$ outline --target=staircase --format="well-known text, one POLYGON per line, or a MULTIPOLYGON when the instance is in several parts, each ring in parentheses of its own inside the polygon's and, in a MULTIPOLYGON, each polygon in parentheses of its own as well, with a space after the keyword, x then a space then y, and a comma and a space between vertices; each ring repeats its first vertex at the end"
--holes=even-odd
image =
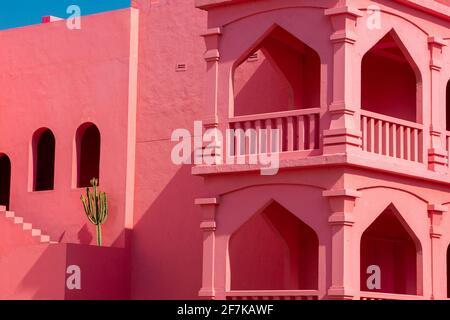
POLYGON ((22 229, 24 233, 29 234, 32 238, 34 243, 51 244, 57 244, 57 241, 52 241, 49 235, 43 234, 42 230, 37 228, 33 228, 32 224, 24 221, 23 217, 18 216, 12 211, 7 211, 4 206, 0 206, 0 215, 7 219, 9 222, 22 229))

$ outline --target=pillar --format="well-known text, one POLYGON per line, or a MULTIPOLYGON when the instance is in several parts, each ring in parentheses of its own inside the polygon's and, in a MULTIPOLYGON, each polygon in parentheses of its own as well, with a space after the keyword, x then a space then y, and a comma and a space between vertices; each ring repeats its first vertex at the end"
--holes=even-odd
POLYGON ((203 258, 202 281, 202 286, 199 292, 199 296, 211 299, 215 299, 216 295, 214 285, 214 272, 215 250, 215 239, 216 221, 215 223, 216 208, 219 202, 217 198, 200 198, 195 200, 195 204, 201 207, 202 217, 200 227, 203 232, 203 258))
POLYGON ((428 207, 428 213, 430 220, 431 255, 431 282, 432 294, 431 299, 445 299, 447 296, 446 284, 444 280, 446 277, 446 249, 441 239, 442 235, 441 223, 443 215, 447 210, 446 206, 431 204, 428 207))
POLYGON ((446 166, 448 161, 444 134, 446 130, 446 122, 444 117, 445 111, 445 103, 441 98, 441 88, 442 83, 441 79, 442 59, 442 48, 446 45, 444 40, 434 37, 429 37, 428 41, 430 53, 431 91, 431 118, 430 135, 431 139, 430 143, 430 147, 428 151, 428 165, 430 170, 439 172, 443 172, 447 170, 446 166))
POLYGON ((333 99, 329 109, 331 116, 331 123, 329 129, 324 131, 324 154, 341 153, 346 153, 352 150, 359 150, 361 146, 361 139, 360 122, 356 113, 357 109, 353 101, 354 97, 352 90, 353 86, 352 69, 355 59, 353 46, 356 41, 356 36, 354 32, 357 18, 363 14, 355 8, 346 6, 332 8, 325 10, 325 15, 330 17, 334 32, 331 36, 330 39, 333 44, 333 99))
POLYGON ((354 277, 359 275, 359 270, 353 270, 351 261, 355 258, 352 254, 352 250, 355 240, 352 236, 352 227, 355 221, 353 211, 356 199, 360 197, 360 192, 352 189, 341 189, 339 190, 328 190, 323 192, 323 196, 328 198, 331 212, 328 220, 331 230, 332 242, 332 250, 331 262, 332 266, 331 275, 331 286, 328 290, 328 298, 333 299, 344 300, 353 299, 355 295, 355 287, 353 289, 354 277))
MULTIPOLYGON (((215 141, 218 141, 218 129, 225 129, 223 128, 219 128, 218 96, 219 64, 220 57, 219 48, 219 42, 221 34, 221 28, 212 28, 202 35, 207 49, 204 56, 207 65, 206 80, 206 101, 205 118, 201 120, 203 121, 203 130, 214 130, 215 141)), ((221 148, 217 144, 213 145, 203 142, 202 144, 202 153, 205 148, 212 148, 215 150, 209 150, 209 154, 214 155, 215 161, 214 159, 215 164, 220 164, 222 157, 221 148)), ((195 156, 197 159, 199 150, 195 150, 195 156)))

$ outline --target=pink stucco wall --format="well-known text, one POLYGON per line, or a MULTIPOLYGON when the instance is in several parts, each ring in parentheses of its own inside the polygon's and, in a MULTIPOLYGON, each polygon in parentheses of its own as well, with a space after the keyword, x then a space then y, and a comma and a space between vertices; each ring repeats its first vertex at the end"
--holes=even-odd
POLYGON ((202 119, 205 88, 204 63, 202 56, 205 49, 203 41, 199 35, 203 32, 206 21, 205 13, 195 8, 193 1, 162 2, 151 6, 148 1, 138 1, 140 12, 139 83, 136 154, 136 182, 134 216, 134 226, 132 238, 132 297, 142 299, 171 299, 178 298, 197 299, 201 273, 202 236, 199 227, 198 212, 193 204, 196 194, 204 192, 201 179, 192 177, 189 166, 179 166, 172 164, 170 157, 173 144, 170 140, 172 132, 175 128, 186 128, 193 131, 193 120, 202 119), (186 72, 175 72, 176 64, 187 64, 186 72))
POLYGON ((127 135, 130 19, 130 10, 120 10, 113 12, 84 17, 82 29, 78 30, 67 30, 65 21, 7 30, 0 32, 0 39, 7 49, 0 52, 1 120, 1 151, 10 158, 12 168, 10 209, 46 231, 54 240, 85 243, 93 243, 93 227, 87 223, 79 198, 83 189, 77 189, 75 171, 76 159, 74 151, 76 129, 85 122, 92 122, 99 128, 101 136, 100 177, 101 187, 109 192, 111 214, 104 230, 106 244, 123 243, 120 238, 124 228, 125 188, 127 135), (36 192, 32 191, 31 141, 34 131, 46 126, 53 132, 56 142, 54 190, 36 192))
POLYGON ((445 100, 446 87, 450 74, 450 48, 444 44, 450 37, 449 13, 436 2, 426 1, 427 10, 417 11, 418 1, 318 0, 266 0, 262 1, 180 0, 154 2, 135 0, 132 8, 83 17, 81 30, 67 30, 64 21, 1 31, 0 68, 0 152, 9 156, 12 168, 9 220, 1 220, 0 269, 9 271, 0 275, 0 297, 41 298, 224 299, 239 296, 356 299, 397 298, 445 298, 447 273, 446 256, 450 240, 450 220, 447 216, 449 179, 445 100), (195 119, 224 130, 235 117, 243 116, 251 126, 262 112, 267 121, 285 123, 287 143, 300 138, 291 132, 304 124, 309 137, 301 150, 287 150, 280 154, 280 172, 273 176, 260 176, 259 165, 174 165, 171 160, 173 129, 184 128, 192 131, 195 119), (86 221, 79 198, 82 189, 76 188, 75 132, 85 121, 94 123, 101 133, 100 186, 110 197, 110 215, 103 229, 107 250, 83 246, 94 243, 94 228, 86 221), (32 192, 31 137, 42 126, 51 129, 56 139, 55 186, 53 191, 32 192), (84 266, 89 284, 84 292, 66 292, 60 281, 65 278, 64 267, 72 263, 84 266), (379 55, 366 54, 389 33, 399 47, 391 52, 402 64, 380 62, 379 55), (364 285, 366 265, 376 261, 388 275, 382 279, 383 290, 368 292, 364 285), (52 239, 52 244, 42 244, 22 233, 26 221, 31 223, 52 239), (367 29, 368 5, 380 5, 383 21, 379 29, 367 29), (113 272, 97 274, 108 262, 117 264, 120 278, 113 272), (42 270, 58 265, 58 280, 49 280, 42 270), (247 61, 248 56, 262 45, 264 51, 256 62, 247 61), (389 155, 393 142, 405 144, 389 155), (402 281, 392 275, 404 268, 402 281), (393 215, 377 220, 386 209, 393 215), (394 97, 385 94, 398 84, 394 97), (52 282, 48 289, 40 288, 45 281, 52 282), (101 285, 105 290, 95 291, 95 284, 101 285), (178 70, 175 66, 185 64, 186 70, 178 70), (299 63, 300 56, 312 63, 299 63), (401 129, 396 139, 390 133, 401 129), (88 263, 94 257, 102 257, 95 263, 88 263), (402 238, 401 245, 391 238, 402 238))

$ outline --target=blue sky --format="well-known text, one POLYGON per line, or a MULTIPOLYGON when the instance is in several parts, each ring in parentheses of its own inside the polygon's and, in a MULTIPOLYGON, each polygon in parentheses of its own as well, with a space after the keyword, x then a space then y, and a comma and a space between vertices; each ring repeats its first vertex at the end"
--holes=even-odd
POLYGON ((130 0, 0 0, 0 29, 6 29, 21 26, 39 23, 41 22, 41 16, 50 15, 62 17, 68 17, 66 11, 68 6, 74 4, 79 6, 81 10, 81 15, 85 15, 100 12, 128 7, 130 4, 130 0))

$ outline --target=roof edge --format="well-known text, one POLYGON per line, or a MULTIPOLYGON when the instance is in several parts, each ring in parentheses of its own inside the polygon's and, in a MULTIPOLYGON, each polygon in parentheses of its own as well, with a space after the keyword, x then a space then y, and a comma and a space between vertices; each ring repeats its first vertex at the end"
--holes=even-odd
MULTIPOLYGON (((393 0, 406 6, 411 7, 434 16, 440 17, 450 21, 450 0, 393 0)), ((208 11, 210 9, 221 6, 232 5, 245 2, 256 1, 254 0, 195 0, 195 6, 200 9, 208 11)))

